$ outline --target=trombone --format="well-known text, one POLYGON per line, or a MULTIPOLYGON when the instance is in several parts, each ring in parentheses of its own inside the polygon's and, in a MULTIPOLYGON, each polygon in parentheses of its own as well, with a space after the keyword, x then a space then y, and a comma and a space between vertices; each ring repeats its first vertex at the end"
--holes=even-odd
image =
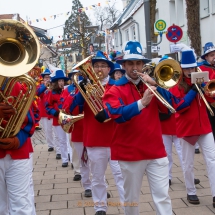
MULTIPOLYGON (((168 89, 176 85, 179 81, 182 75, 182 72, 180 66, 178 62, 172 59, 166 59, 168 60, 164 60, 157 65, 154 70, 154 74, 155 80, 158 85, 159 86, 165 89, 168 89)), ((150 86, 142 77, 138 75, 138 76, 142 82, 146 85, 162 104, 166 106, 171 112, 171 113, 175 113, 176 111, 160 94, 157 90, 154 91, 150 86)), ((143 71, 145 72, 146 67, 143 67, 143 71)))

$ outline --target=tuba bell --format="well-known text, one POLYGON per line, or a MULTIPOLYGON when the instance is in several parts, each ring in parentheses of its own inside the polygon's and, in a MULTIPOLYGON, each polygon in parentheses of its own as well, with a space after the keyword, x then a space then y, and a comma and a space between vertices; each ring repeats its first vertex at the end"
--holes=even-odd
POLYGON ((74 83, 84 98, 87 103, 94 114, 95 115, 100 112, 103 108, 102 97, 104 93, 105 90, 100 81, 103 77, 103 74, 101 73, 97 75, 94 71, 92 67, 92 59, 95 55, 91 55, 83 60, 72 68, 72 70, 77 70, 81 71, 77 73, 74 76, 74 83), (84 86, 81 87, 78 80, 79 80, 79 76, 82 76, 85 82, 84 81, 84 86))
POLYGON ((39 42, 36 35, 30 27, 16 20, 12 20, 2 19, 0 22, 0 86, 2 90, 0 92, 0 102, 6 103, 11 105, 16 109, 16 114, 6 119, 0 118, 0 138, 5 138, 15 136, 19 131, 30 107, 33 101, 36 91, 36 84, 34 80, 29 76, 25 74, 33 68, 37 62, 39 58, 40 48, 39 42), (12 90, 18 81, 24 88, 15 96, 11 95, 12 90))

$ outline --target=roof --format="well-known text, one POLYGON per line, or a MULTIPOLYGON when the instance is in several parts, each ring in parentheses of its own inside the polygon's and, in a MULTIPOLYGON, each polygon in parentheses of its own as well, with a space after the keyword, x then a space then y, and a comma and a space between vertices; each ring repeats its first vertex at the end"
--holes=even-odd
POLYGON ((126 17, 121 20, 123 21, 119 24, 122 25, 131 17, 141 8, 144 3, 144 0, 139 0, 135 5, 134 7, 126 17))
POLYGON ((144 2, 144 0, 139 0, 137 3, 137 0, 132 0, 134 1, 130 1, 130 2, 125 9, 119 16, 117 19, 110 28, 110 30, 111 30, 121 25, 127 21, 143 4, 144 2))

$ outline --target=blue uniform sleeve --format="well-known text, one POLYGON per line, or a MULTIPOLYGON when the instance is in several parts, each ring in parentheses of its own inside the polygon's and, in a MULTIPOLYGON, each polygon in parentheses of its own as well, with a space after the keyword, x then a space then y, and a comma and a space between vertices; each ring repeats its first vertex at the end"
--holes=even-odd
POLYGON ((70 107, 70 112, 74 112, 73 111, 77 106, 79 106, 79 109, 81 113, 83 110, 83 106, 85 101, 81 93, 79 92, 75 95, 70 94, 71 97, 73 97, 73 101, 70 107))
POLYGON ((36 92, 36 95, 39 96, 43 93, 44 93, 47 88, 44 84, 41 84, 38 88, 36 92))

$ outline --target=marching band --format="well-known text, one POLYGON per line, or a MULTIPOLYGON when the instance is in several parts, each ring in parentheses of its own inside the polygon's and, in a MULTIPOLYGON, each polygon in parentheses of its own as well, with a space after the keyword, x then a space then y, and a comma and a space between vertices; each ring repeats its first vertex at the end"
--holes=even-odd
MULTIPOLYGON (((95 215, 106 215, 108 207, 107 199, 112 197, 107 191, 105 172, 109 163, 119 195, 119 201, 125 215, 139 215, 140 201, 139 197, 144 174, 147 177, 155 209, 157 215, 172 215, 172 205, 169 193, 169 188, 172 184, 172 148, 174 143, 184 176, 186 197, 190 204, 200 204, 202 198, 198 198, 195 185, 200 183, 199 179, 194 179, 194 158, 196 143, 200 146, 206 165, 212 196, 212 205, 215 209, 215 146, 214 142, 215 128, 214 118, 208 110, 207 101, 214 112, 215 94, 213 86, 205 88, 206 84, 204 80, 200 82, 193 81, 192 74, 202 74, 208 71, 210 80, 215 79, 215 48, 212 42, 206 43, 201 63, 197 63, 195 56, 192 50, 183 51, 179 67, 177 62, 171 64, 167 57, 161 58, 152 76, 142 72, 145 65, 152 61, 143 56, 141 44, 136 41, 127 41, 122 58, 116 58, 115 64, 104 52, 100 51, 75 65, 67 77, 64 71, 58 68, 53 73, 47 68, 39 74, 41 79, 37 87, 36 94, 38 101, 38 107, 32 104, 27 114, 23 119, 21 127, 15 135, 0 138, 0 215, 35 215, 32 170, 33 149, 30 137, 35 129, 35 124, 40 119, 41 124, 44 131, 49 152, 55 151, 57 160, 62 160, 62 168, 67 167, 70 160, 74 173, 73 181, 81 181, 84 191, 84 196, 91 199, 94 203, 95 215), (60 121, 61 114, 66 118, 60 121), (162 103, 159 98, 166 102, 162 103), (199 68, 203 72, 198 72, 199 68)), ((0 105, 1 128, 0 135, 5 131, 10 117, 16 114, 17 105, 14 101, 20 91, 24 93, 31 90, 26 83, 17 82, 11 92, 12 101, 6 98, 2 99, 0 105)), ((1 85, 1 95, 5 87, 1 85)))

